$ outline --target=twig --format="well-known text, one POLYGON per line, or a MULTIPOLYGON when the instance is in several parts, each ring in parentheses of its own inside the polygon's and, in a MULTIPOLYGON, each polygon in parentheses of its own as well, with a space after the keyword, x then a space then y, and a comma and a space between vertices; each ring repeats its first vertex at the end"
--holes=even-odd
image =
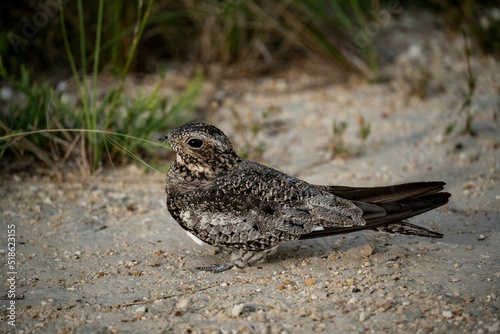
MULTIPOLYGON (((158 300, 164 300, 179 296, 183 296, 187 293, 185 292, 181 293, 178 293, 152 299, 144 300, 129 302, 124 302, 118 305, 122 307, 127 307, 135 305, 139 305, 148 304, 158 300)), ((192 294, 210 289, 215 287, 217 285, 213 285, 211 286, 207 286, 191 292, 191 294, 192 294)))

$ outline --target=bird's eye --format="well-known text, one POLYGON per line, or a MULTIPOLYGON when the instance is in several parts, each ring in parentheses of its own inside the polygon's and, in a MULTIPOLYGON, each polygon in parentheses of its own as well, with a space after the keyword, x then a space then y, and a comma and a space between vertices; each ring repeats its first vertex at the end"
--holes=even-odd
POLYGON ((190 147, 195 148, 201 148, 203 145, 203 141, 199 139, 190 139, 187 143, 190 147))

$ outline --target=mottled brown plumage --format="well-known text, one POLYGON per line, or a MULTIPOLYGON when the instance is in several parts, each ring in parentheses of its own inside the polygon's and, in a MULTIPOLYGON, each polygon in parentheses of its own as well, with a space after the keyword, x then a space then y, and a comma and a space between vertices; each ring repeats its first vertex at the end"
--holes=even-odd
POLYGON ((407 234, 440 238, 442 234, 401 221, 448 203, 449 193, 442 192, 445 182, 427 182, 404 184, 386 187, 361 188, 313 185, 269 167, 238 157, 229 139, 216 127, 202 123, 189 123, 173 130, 160 139, 169 143, 176 153, 176 160, 171 166, 166 178, 167 207, 172 216, 193 238, 218 247, 233 249, 230 261, 223 264, 200 268, 217 272, 229 269, 234 266, 243 267, 257 261, 281 243, 293 240, 314 238, 369 229, 391 233, 407 234))

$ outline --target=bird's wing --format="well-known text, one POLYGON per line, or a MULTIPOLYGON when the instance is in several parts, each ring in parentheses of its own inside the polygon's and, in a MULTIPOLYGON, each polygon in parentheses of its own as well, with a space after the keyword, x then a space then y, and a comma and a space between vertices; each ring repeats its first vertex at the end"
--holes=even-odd
POLYGON ((167 208, 176 221, 185 229, 203 241, 215 246, 236 246, 247 249, 266 249, 275 243, 268 237, 276 224, 281 218, 281 208, 277 205, 270 202, 257 200, 253 197, 212 181, 210 184, 199 185, 195 187, 185 184, 179 184, 170 190, 167 197, 167 208))
POLYGON ((300 229, 304 234, 311 230, 318 225, 347 227, 364 225, 363 211, 351 201, 343 199, 327 192, 320 190, 306 182, 265 166, 251 162, 246 162, 243 167, 237 169, 215 181, 221 191, 231 197, 249 197, 248 202, 255 207, 270 207, 280 210, 282 217, 281 221, 291 229, 300 229))

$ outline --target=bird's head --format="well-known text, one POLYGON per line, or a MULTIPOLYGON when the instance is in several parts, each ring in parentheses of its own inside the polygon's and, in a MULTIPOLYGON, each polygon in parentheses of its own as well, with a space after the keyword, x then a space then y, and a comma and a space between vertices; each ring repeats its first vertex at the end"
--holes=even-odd
POLYGON ((236 164, 237 156, 230 141, 224 133, 214 126, 204 123, 188 123, 172 130, 164 136, 159 139, 168 143, 176 153, 177 157, 176 160, 179 165, 184 167, 196 174, 202 173, 209 174, 216 174, 221 171, 229 169, 236 164))

